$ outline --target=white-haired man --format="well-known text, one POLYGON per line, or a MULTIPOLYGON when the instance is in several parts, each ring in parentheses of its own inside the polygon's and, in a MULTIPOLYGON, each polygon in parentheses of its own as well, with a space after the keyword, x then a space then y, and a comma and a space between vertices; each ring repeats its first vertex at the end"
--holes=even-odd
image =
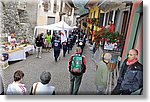
POLYGON ((109 70, 107 66, 107 65, 111 59, 112 57, 113 56, 109 53, 105 53, 104 55, 103 53, 103 60, 99 60, 101 61, 96 65, 96 76, 95 83, 97 90, 97 94, 104 95, 106 94, 107 85, 108 75, 109 70))

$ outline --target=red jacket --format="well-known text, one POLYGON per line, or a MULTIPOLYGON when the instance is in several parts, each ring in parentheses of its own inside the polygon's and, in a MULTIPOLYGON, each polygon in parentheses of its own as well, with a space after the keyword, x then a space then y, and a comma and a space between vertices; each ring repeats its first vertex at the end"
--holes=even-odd
POLYGON ((108 30, 110 32, 114 32, 115 30, 115 25, 114 24, 110 24, 108 30))

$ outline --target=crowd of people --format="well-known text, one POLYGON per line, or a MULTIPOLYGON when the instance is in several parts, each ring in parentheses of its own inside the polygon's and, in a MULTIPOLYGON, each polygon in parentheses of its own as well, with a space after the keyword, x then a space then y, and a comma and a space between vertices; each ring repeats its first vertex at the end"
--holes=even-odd
MULTIPOLYGON (((49 33, 44 36, 43 33, 37 35, 35 42, 36 46, 36 57, 38 58, 42 58, 42 49, 45 48, 47 52, 51 52, 51 50, 53 47, 55 62, 57 62, 60 55, 61 49, 63 50, 63 57, 65 57, 67 52, 69 54, 75 44, 76 46, 75 54, 71 55, 68 62, 68 70, 70 73, 70 94, 73 95, 77 95, 79 90, 82 79, 83 74, 86 72, 86 58, 83 54, 84 48, 86 41, 86 34, 81 30, 74 30, 73 32, 69 34, 68 38, 63 42, 61 42, 61 32, 54 32, 53 36, 49 33)), ((138 62, 138 50, 136 49, 130 49, 128 53, 128 57, 123 63, 120 69, 119 77, 117 81, 117 84, 110 94, 115 95, 130 95, 137 92, 139 90, 140 90, 139 94, 141 94, 143 89, 143 66, 142 64, 138 62)), ((108 82, 107 84, 108 78, 108 71, 109 73, 108 65, 112 59, 112 54, 110 53, 103 53, 102 59, 98 62, 96 66, 95 83, 98 95, 108 95, 107 90, 108 82)), ((43 71, 40 76, 40 81, 33 84, 31 88, 30 95, 39 95, 43 94, 43 95, 47 94, 54 95, 55 93, 55 87, 50 85, 50 81, 52 76, 50 72, 43 71)), ((17 70, 14 74, 14 81, 10 84, 8 86, 6 94, 10 95, 19 94, 24 95, 28 94, 25 85, 21 83, 22 79, 23 79, 24 75, 23 71, 19 70, 17 70)))
MULTIPOLYGON (((42 58, 42 49, 45 48, 47 52, 51 52, 50 51, 52 47, 54 50, 54 56, 56 63, 60 54, 60 51, 62 48, 63 52, 63 57, 67 56, 66 55, 66 52, 70 53, 70 50, 72 50, 73 46, 76 45, 76 49, 75 54, 71 56, 69 60, 69 64, 68 69, 70 73, 70 83, 71 81, 70 88, 70 94, 72 94, 76 95, 78 92, 80 86, 83 73, 85 73, 86 67, 86 60, 85 56, 82 55, 83 49, 85 45, 86 40, 85 35, 82 31, 79 33, 76 32, 78 31, 73 31, 71 35, 70 33, 68 37, 64 42, 61 43, 60 34, 60 32, 57 33, 55 32, 52 37, 50 33, 49 33, 44 36, 44 34, 42 33, 37 35, 36 40, 35 38, 36 56, 38 58, 42 58), (82 71, 78 72, 78 70, 74 70, 74 71, 71 69, 78 69, 78 68, 82 71), (82 64, 82 60, 83 58, 83 62, 82 64), (74 56, 77 55, 79 56, 74 56)), ((30 93, 27 93, 27 90, 25 86, 22 82, 22 80, 24 76, 24 72, 20 70, 17 70, 14 74, 14 81, 10 84, 8 86, 6 93, 8 95, 29 95, 27 94, 34 95, 42 95, 40 94, 47 95, 54 95, 55 93, 55 87, 50 85, 51 75, 51 73, 49 72, 43 71, 40 76, 40 82, 36 82, 32 85, 30 93)))
MULTIPOLYGON (((65 38, 67 39, 62 42, 61 39, 61 31, 57 32, 54 32, 52 36, 49 31, 48 34, 44 35, 44 33, 42 33, 38 34, 35 40, 36 53, 36 57, 38 58, 42 58, 42 49, 45 48, 47 52, 50 52, 52 47, 54 50, 54 57, 56 62, 57 62, 60 55, 61 49, 63 50, 63 58, 64 56, 65 58, 67 51, 69 55, 70 51, 71 49, 72 51, 72 49, 75 44, 82 49, 82 53, 83 51, 83 49, 85 45, 86 39, 86 34, 82 31, 84 30, 76 29, 78 30, 74 30, 70 33, 69 33, 68 37, 65 38)), ((65 34, 67 35, 66 32, 65 34)))
MULTIPOLYGON (((22 79, 24 78, 24 72, 21 70, 17 70, 14 74, 14 78, 13 82, 9 84, 6 93, 6 95, 55 95, 55 87, 50 85, 51 75, 51 73, 49 72, 43 71, 40 76, 40 81, 38 82, 33 83, 32 87, 31 88, 30 93, 27 93, 27 88, 26 90, 25 84, 22 83, 22 79)), ((86 70, 86 59, 84 55, 82 55, 82 51, 80 47, 76 47, 76 52, 70 58, 68 64, 68 70, 70 73, 70 94, 73 95, 77 95, 81 82, 83 74, 86 70)))
MULTIPOLYGON (((127 95, 138 94, 142 94, 143 90, 143 65, 138 62, 138 52, 136 49, 132 49, 130 50, 129 51, 128 58, 124 61, 122 65, 117 83, 117 84, 110 94, 114 95, 127 95)), ((76 49, 75 54, 71 55, 68 62, 68 70, 70 73, 70 95, 77 95, 79 90, 82 79, 83 74, 86 72, 86 57, 82 54, 82 50, 80 47, 76 47, 76 49)), ((100 95, 107 95, 107 88, 108 72, 108 68, 107 66, 110 61, 112 58, 112 57, 111 53, 104 53, 102 57, 96 68, 95 84, 97 89, 97 94, 100 95)), ((30 95, 55 95, 55 87, 50 85, 51 75, 51 73, 49 72, 43 71, 40 76, 40 81, 38 82, 33 83, 33 85, 31 88, 30 95)), ((28 95, 27 90, 25 86, 22 82, 22 80, 24 76, 24 72, 20 70, 17 70, 14 74, 14 81, 10 84, 8 86, 6 94, 9 95, 28 95)))

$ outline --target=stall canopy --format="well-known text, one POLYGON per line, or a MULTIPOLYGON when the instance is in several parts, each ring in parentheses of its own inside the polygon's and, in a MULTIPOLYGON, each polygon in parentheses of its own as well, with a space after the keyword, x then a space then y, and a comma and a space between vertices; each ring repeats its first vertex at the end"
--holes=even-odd
POLYGON ((60 22, 53 24, 50 25, 53 27, 54 27, 58 28, 62 30, 72 30, 74 28, 68 25, 68 24, 63 21, 60 21, 60 22))
POLYGON ((74 29, 79 27, 76 26, 71 27, 74 28, 74 29))
POLYGON ((69 34, 69 30, 75 29, 73 27, 69 26, 66 22, 62 21, 56 23, 55 24, 47 25, 40 26, 36 26, 34 30, 34 34, 36 37, 37 33, 36 35, 37 31, 38 28, 43 29, 52 30, 51 34, 53 31, 54 30, 60 30, 61 32, 61 34, 62 36, 64 33, 66 36, 63 37, 61 36, 61 39, 63 41, 65 41, 69 34), (67 35, 66 35, 64 31, 65 29, 67 31, 67 35))
POLYGON ((60 21, 60 22, 53 24, 49 25, 37 26, 36 25, 35 29, 40 28, 50 30, 72 30, 74 28, 68 25, 68 24, 63 21, 60 21))

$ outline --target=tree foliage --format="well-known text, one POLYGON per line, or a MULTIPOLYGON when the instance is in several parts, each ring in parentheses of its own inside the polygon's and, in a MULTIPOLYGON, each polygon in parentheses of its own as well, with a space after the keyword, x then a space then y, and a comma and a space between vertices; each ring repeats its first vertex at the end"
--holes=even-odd
POLYGON ((8 1, 10 2, 2 2, 3 6, 2 17, 2 33, 7 34, 9 35, 12 31, 15 35, 15 37, 22 39, 27 38, 30 43, 32 40, 33 31, 33 27, 31 26, 29 18, 26 10, 22 10, 18 8, 18 3, 13 1, 8 1))

